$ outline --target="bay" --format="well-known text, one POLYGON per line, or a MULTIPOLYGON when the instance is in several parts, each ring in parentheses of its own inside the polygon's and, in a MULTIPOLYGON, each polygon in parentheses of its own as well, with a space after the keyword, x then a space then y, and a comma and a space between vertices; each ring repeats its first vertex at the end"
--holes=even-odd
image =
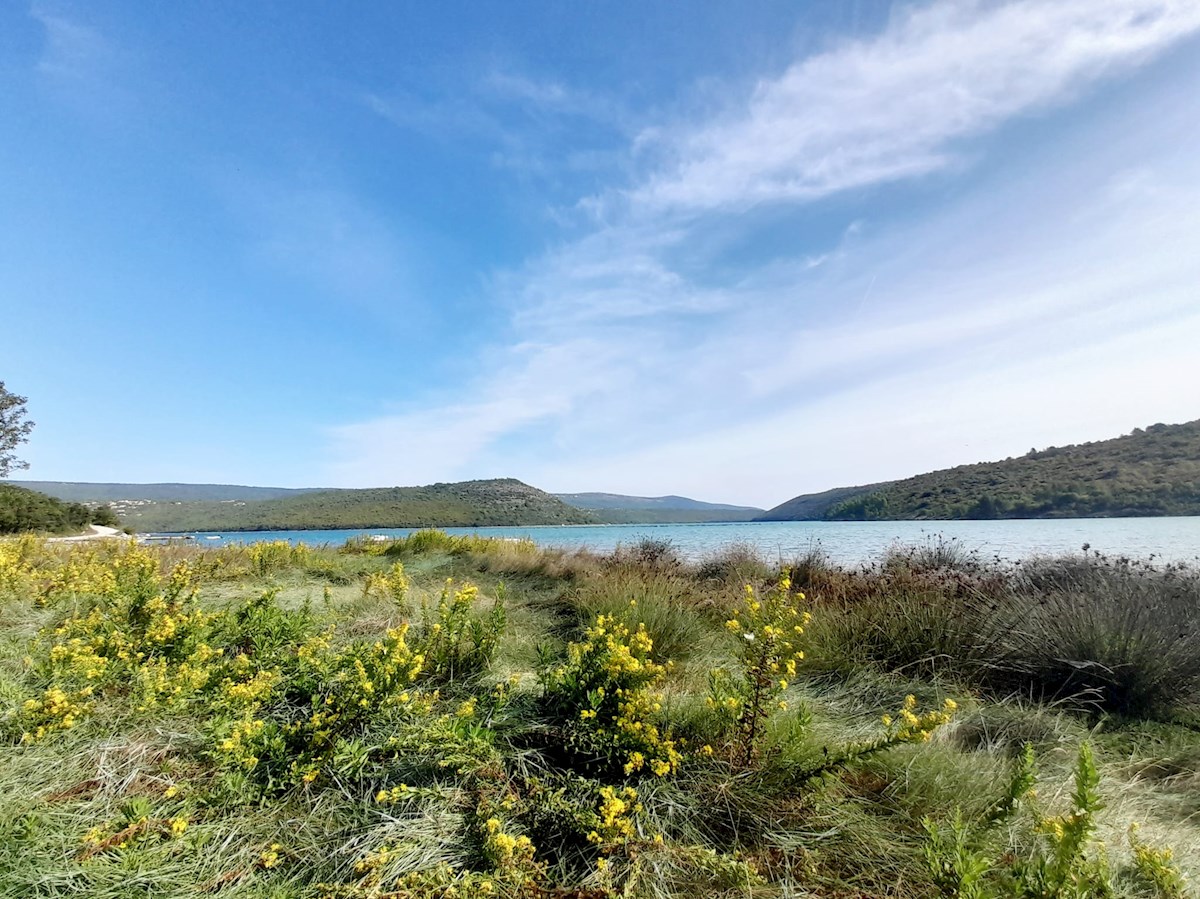
MULTIPOLYGON (((1084 545, 1105 555, 1200 564, 1200 517, 1144 518, 1047 519, 986 521, 786 522, 744 522, 693 524, 444 528, 450 534, 473 534, 502 538, 527 538, 542 546, 607 552, 645 540, 669 541, 681 557, 696 560, 738 543, 752 547, 768 560, 786 562, 812 549, 819 549, 836 562, 852 565, 872 560, 894 547, 930 545, 940 540, 951 541, 966 551, 1013 561, 1043 555, 1081 552, 1084 545)), ((416 529, 366 529, 203 532, 193 536, 212 545, 278 540, 313 545, 341 545, 348 539, 371 535, 404 536, 416 529)))

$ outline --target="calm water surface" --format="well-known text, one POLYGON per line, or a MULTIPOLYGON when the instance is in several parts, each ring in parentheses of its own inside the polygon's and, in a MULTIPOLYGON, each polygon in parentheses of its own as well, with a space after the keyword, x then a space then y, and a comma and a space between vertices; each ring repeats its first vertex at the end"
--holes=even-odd
MULTIPOLYGON (((545 546, 589 549, 603 553, 645 538, 670 541, 684 557, 697 559, 736 542, 748 544, 770 559, 789 559, 816 546, 838 562, 852 564, 874 559, 894 545, 923 545, 939 539, 954 540, 966 549, 1013 560, 1039 555, 1078 552, 1085 543, 1104 554, 1200 563, 1200 517, 1096 519, 902 522, 785 522, 643 525, 446 528, 447 533, 526 538, 545 546)), ((210 544, 280 540, 314 545, 343 543, 349 538, 370 534, 401 536, 412 533, 412 529, 329 530, 236 532, 202 532, 197 535, 210 544)))

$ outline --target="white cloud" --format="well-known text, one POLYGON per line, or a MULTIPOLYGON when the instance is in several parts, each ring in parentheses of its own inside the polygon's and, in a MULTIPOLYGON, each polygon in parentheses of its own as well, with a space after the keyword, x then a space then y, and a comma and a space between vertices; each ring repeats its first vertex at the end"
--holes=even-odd
POLYGON ((1009 119, 1065 101, 1099 78, 1119 74, 1200 29, 1200 4, 1187 0, 1029 0, 1002 5, 961 0, 904 11, 881 37, 851 42, 796 63, 779 77, 761 80, 744 106, 716 121, 656 139, 674 163, 631 193, 635 203, 655 211, 742 207, 765 201, 812 199, 846 189, 907 178, 945 167, 956 158, 956 141, 990 131, 1009 119))
POLYGON ((45 46, 37 67, 41 74, 56 81, 81 83, 89 81, 111 66, 115 56, 113 48, 100 32, 58 11, 52 10, 42 4, 35 4, 29 14, 42 25, 45 33, 45 46))
POLYGON ((845 43, 796 63, 718 119, 668 129, 633 143, 658 147, 660 167, 632 188, 595 197, 596 227, 493 281, 522 343, 460 389, 478 400, 441 402, 439 397, 336 431, 336 484, 409 483, 511 473, 552 489, 691 494, 714 500, 772 505, 797 493, 1028 450, 1028 445, 1111 436, 1140 423, 1193 417, 1200 319, 1192 313, 1200 265, 1186 249, 1200 243, 1200 166, 1181 147, 1200 147, 1200 127, 1176 124, 1166 148, 1152 115, 1137 124, 1107 120, 1093 126, 1094 153, 1080 159, 1061 146, 1001 183, 969 190, 952 204, 884 229, 830 218, 828 244, 799 243, 765 260, 747 262, 737 247, 772 226, 750 208, 767 201, 800 208, 817 196, 930 172, 957 160, 963 139, 992 132, 1019 116, 1068 102, 1102 77, 1129 70, 1200 27, 1200 5, 1142 0, 938 4, 903 13, 874 40, 845 43), (722 266, 725 250, 741 261, 722 266))

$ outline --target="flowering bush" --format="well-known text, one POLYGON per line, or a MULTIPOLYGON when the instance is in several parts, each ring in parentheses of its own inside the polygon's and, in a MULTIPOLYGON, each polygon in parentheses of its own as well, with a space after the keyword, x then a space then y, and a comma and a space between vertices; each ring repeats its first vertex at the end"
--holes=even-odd
POLYGON ((785 576, 763 597, 752 586, 746 584, 740 610, 726 622, 726 628, 737 637, 739 644, 736 673, 720 667, 710 673, 709 707, 716 711, 736 735, 735 755, 741 764, 749 764, 757 750, 767 719, 776 708, 786 709, 786 704, 780 697, 795 676, 797 662, 803 658, 800 639, 811 616, 800 604, 804 601, 804 593, 792 593, 790 580, 785 576))
POLYGON ((352 643, 340 649, 331 648, 331 634, 313 637, 296 647, 295 654, 279 671, 258 671, 252 678, 229 680, 225 686, 225 697, 239 708, 235 718, 221 726, 225 735, 218 745, 219 755, 249 772, 258 783, 272 790, 300 782, 311 783, 376 716, 390 709, 426 708, 430 700, 413 686, 424 667, 424 656, 408 644, 408 623, 389 630, 380 641, 352 643))
POLYGON ((374 572, 367 575, 363 584, 363 597, 376 596, 388 597, 400 604, 404 604, 410 585, 409 579, 405 573, 403 563, 395 562, 388 571, 374 572))
POLYGON ((194 696, 213 681, 220 652, 208 643, 215 615, 196 607, 191 571, 185 562, 177 565, 165 579, 160 576, 157 559, 136 549, 119 554, 106 568, 108 575, 91 579, 96 557, 84 554, 82 567, 64 565, 59 571, 71 572, 70 584, 78 585, 79 571, 88 569, 91 587, 103 591, 91 607, 69 615, 56 627, 42 631, 34 645, 33 673, 50 685, 41 698, 28 701, 17 717, 22 741, 35 741, 55 731, 70 728, 93 710, 92 696, 101 689, 131 694, 140 711, 159 704, 174 704, 194 696))
POLYGON ((506 614, 502 584, 488 617, 477 617, 473 611, 479 595, 478 587, 468 583, 456 588, 452 580, 446 580, 437 603, 431 607, 422 601, 420 612, 422 623, 421 646, 426 662, 426 675, 428 679, 442 683, 451 683, 478 675, 486 669, 494 656, 506 625, 506 614))
POLYGON ((655 723, 662 709, 660 694, 654 689, 661 684, 670 666, 657 663, 652 658, 653 642, 642 623, 633 628, 611 616, 600 615, 585 633, 583 641, 569 644, 565 663, 544 668, 541 676, 547 708, 566 724, 570 740, 582 751, 619 764, 627 776, 645 770, 659 777, 676 772, 682 757, 676 742, 655 723))

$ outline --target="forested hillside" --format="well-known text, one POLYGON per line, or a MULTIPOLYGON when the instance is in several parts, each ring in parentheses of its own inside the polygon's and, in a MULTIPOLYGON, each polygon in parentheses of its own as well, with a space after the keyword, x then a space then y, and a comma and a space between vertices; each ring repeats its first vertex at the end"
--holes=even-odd
POLYGON ((1155 516, 1200 514, 1200 420, 1178 425, 1157 424, 1111 440, 1031 451, 1022 457, 996 462, 966 465, 866 487, 848 488, 797 497, 765 513, 765 520, 857 520, 1155 516))
POLYGON ((170 531, 364 528, 450 526, 484 526, 594 523, 594 519, 586 512, 571 507, 551 495, 512 478, 436 484, 422 487, 399 487, 302 493, 278 499, 252 501, 160 502, 140 504, 126 512, 125 523, 141 532, 170 531))

